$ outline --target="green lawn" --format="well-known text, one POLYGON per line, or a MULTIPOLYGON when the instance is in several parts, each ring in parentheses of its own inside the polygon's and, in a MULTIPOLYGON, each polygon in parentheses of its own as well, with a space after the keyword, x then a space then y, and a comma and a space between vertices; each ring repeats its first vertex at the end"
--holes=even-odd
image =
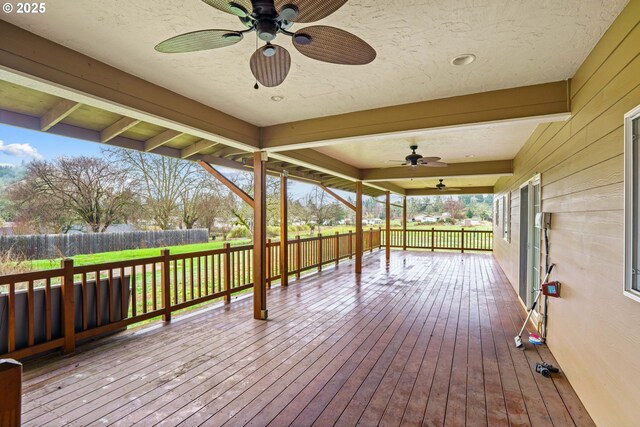
MULTIPOLYGON (((146 248, 144 249, 135 249, 111 252, 81 255, 76 255, 71 257, 74 261, 74 265, 79 266, 125 260, 137 259, 158 256, 163 248, 146 248)), ((213 242, 174 246, 169 247, 170 252, 175 254, 220 249, 225 242, 221 241, 211 241, 213 242)), ((61 259, 54 259, 50 260, 38 260, 30 262, 33 270, 40 270, 56 268, 60 266, 61 259)), ((230 242, 232 246, 238 246, 252 242, 246 238, 241 240, 235 240, 230 242)))

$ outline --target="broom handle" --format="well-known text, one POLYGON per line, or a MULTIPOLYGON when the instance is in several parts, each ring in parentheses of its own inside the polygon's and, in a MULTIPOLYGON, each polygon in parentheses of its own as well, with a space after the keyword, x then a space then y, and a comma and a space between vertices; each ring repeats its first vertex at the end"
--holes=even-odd
MULTIPOLYGON (((542 287, 540 287, 537 292, 534 300, 531 307, 528 312, 528 314, 523 324, 518 336, 521 336, 525 329, 527 324, 530 319, 539 299, 542 292, 542 287)), ((543 283, 547 283, 546 282, 549 276, 555 265, 556 264, 551 264, 543 280, 543 283)))

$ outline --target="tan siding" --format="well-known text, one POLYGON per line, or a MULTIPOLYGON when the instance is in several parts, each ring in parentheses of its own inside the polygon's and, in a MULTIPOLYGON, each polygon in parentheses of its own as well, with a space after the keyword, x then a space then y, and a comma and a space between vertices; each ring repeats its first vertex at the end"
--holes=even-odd
POLYGON ((562 282, 562 298, 550 302, 548 345, 595 421, 602 426, 637 426, 637 407, 640 395, 640 304, 623 295, 624 194, 623 189, 623 115, 640 103, 640 0, 632 0, 584 62, 571 82, 572 118, 565 122, 540 125, 521 150, 514 161, 514 176, 501 178, 495 187, 497 196, 512 191, 512 236, 510 244, 501 238, 495 238, 495 256, 516 289, 518 281, 519 219, 519 186, 537 173, 541 173, 542 191, 542 210, 554 213, 550 235, 550 254, 557 267, 553 277, 562 282))

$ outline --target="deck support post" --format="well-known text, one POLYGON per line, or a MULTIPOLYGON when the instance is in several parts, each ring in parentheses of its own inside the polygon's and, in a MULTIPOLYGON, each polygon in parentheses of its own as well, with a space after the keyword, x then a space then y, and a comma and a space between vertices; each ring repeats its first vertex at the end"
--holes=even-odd
POLYGON ((402 242, 403 250, 406 251, 407 247, 407 197, 405 196, 403 197, 402 210, 402 242))
POLYGON ((390 192, 388 191, 386 192, 385 215, 385 244, 386 260, 390 260, 391 240, 390 219, 391 215, 390 192))
POLYGON ((254 171, 254 190, 253 201, 254 213, 253 236, 253 266, 254 318, 260 320, 266 320, 268 316, 266 301, 266 200, 266 168, 267 152, 254 152, 253 173, 254 171))
POLYGON ((281 286, 288 286, 288 276, 289 274, 288 269, 289 265, 288 254, 288 195, 287 190, 288 178, 288 174, 285 170, 281 175, 280 180, 280 256, 280 264, 281 286))
POLYGON ((362 204, 362 197, 363 185, 362 181, 356 181, 355 224, 356 228, 355 239, 355 270, 356 274, 360 274, 362 271, 363 243, 363 232, 362 221, 363 217, 362 204))
POLYGON ((74 270, 73 259, 66 258, 61 261, 61 266, 64 271, 61 287, 62 299, 62 322, 63 338, 64 338, 62 351, 66 354, 75 351, 75 322, 74 277, 74 270))

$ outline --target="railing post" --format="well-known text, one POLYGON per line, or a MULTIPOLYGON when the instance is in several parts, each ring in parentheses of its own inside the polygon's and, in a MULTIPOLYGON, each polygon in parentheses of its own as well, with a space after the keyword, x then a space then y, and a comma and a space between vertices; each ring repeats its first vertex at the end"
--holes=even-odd
POLYGON ((340 236, 339 232, 336 232, 335 235, 335 240, 336 238, 335 245, 335 253, 336 255, 335 264, 338 265, 340 258, 340 243, 339 245, 340 236))
POLYGON ((271 272, 273 271, 271 267, 271 243, 271 239, 267 239, 266 248, 266 261, 265 259, 266 265, 266 280, 267 288, 271 289, 271 272))
POLYGON ((323 259, 322 252, 323 249, 322 244, 322 234, 318 233, 317 251, 317 255, 318 271, 320 272, 322 269, 322 263, 323 259))
POLYGON ((171 322, 171 306, 170 283, 170 253, 169 249, 164 249, 161 251, 161 255, 163 258, 163 263, 161 275, 161 283, 163 300, 164 304, 164 308, 163 321, 167 322, 171 322))
POLYGON ((374 246, 373 241, 374 230, 371 226, 369 235, 370 249, 370 253, 374 252, 373 251, 374 246))
POLYGON ((352 259, 353 255, 353 239, 352 232, 353 231, 349 230, 348 235, 348 249, 349 259, 352 259))
POLYGON ((435 246, 435 230, 433 226, 431 229, 431 250, 433 253, 435 246))
POLYGON ((231 262, 230 255, 231 257, 230 247, 230 243, 224 243, 224 251, 225 249, 224 258, 224 293, 225 293, 224 298, 225 304, 231 303, 231 262))
POLYGON ((300 279, 301 275, 301 244, 300 235, 297 235, 296 238, 296 279, 300 279))
POLYGON ((464 253, 465 248, 465 244, 464 233, 465 232, 464 228, 461 228, 461 253, 464 253))
POLYGON ((22 384, 22 365, 18 362, 12 359, 0 359, 0 384, 2 384, 3 396, 0 400, 0 425, 10 427, 19 427, 21 424, 21 406, 22 384))
POLYGON ((66 258, 61 261, 61 266, 64 271, 61 289, 62 293, 62 316, 64 343, 63 344, 63 353, 69 353, 75 351, 75 312, 74 289, 74 271, 73 260, 69 258, 66 258))

